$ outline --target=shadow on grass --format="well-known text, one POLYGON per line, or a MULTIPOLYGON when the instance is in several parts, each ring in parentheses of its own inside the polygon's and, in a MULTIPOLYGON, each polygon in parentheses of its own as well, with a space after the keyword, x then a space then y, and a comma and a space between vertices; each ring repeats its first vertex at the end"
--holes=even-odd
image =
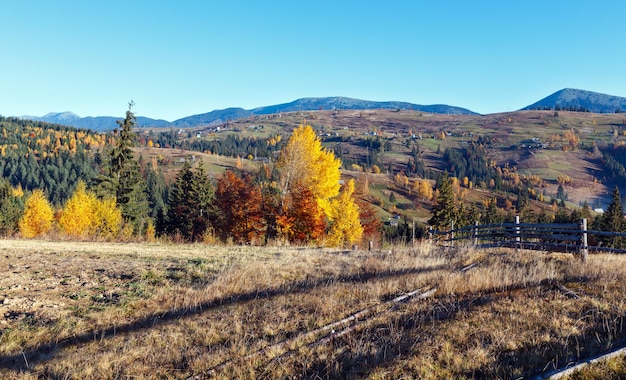
POLYGON ((64 349, 70 347, 99 340, 107 339, 119 334, 125 334, 132 333, 147 329, 179 319, 193 317, 223 306, 261 299, 270 299, 274 297, 292 294, 304 293, 318 287, 340 282, 364 283, 374 279, 382 279, 413 274, 418 274, 451 269, 449 265, 440 265, 435 267, 425 268, 409 268, 400 270, 365 272, 344 276, 335 276, 318 279, 298 281, 278 287, 258 290, 230 295, 226 297, 208 300, 190 307, 171 309, 164 313, 154 313, 130 323, 109 327, 103 330, 92 330, 79 335, 48 342, 15 354, 0 356, 0 369, 6 369, 24 372, 34 372, 33 367, 42 362, 50 360, 64 349))
MULTIPOLYGON (((544 280, 537 283, 514 285, 504 289, 500 288, 482 291, 478 294, 459 295, 438 300, 431 308, 421 313, 401 314, 386 322, 369 327, 359 333, 339 338, 333 343, 337 347, 346 347, 330 360, 314 359, 307 368, 302 368, 303 376, 307 378, 359 378, 377 369, 383 370, 397 359, 409 357, 414 354, 416 339, 425 339, 429 336, 436 336, 439 323, 454 320, 458 315, 471 312, 476 309, 503 299, 511 298, 511 291, 539 289, 543 292, 558 291, 552 280, 544 280), (386 331, 391 326, 401 326, 403 332, 421 328, 418 338, 409 333, 396 334, 397 338, 391 338, 390 334, 376 334, 375 331, 386 331), (349 348, 355 344, 361 348, 360 340, 366 340, 376 348, 366 353, 355 353, 349 348)), ((578 343, 602 334, 602 321, 599 319, 595 331, 590 331, 587 335, 569 336, 566 342, 554 340, 499 353, 491 368, 480 368, 470 373, 452 373, 453 376, 461 378, 511 378, 536 376, 572 361, 598 352, 601 348, 598 342, 591 342, 588 346, 580 347, 578 343)), ((417 377, 425 375, 417 373, 406 373, 417 377)), ((436 373, 429 374, 436 377, 436 373)))

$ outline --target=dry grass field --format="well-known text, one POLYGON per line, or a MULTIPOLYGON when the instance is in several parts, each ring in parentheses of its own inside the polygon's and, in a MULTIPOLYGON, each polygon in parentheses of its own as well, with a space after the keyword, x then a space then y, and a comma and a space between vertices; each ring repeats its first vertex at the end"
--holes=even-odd
MULTIPOLYGON (((570 255, 508 250, 477 250, 470 247, 442 248, 426 243, 376 252, 332 250, 300 247, 246 247, 160 244, 133 244, 0 240, 0 379, 199 378, 529 378, 624 344, 626 333, 624 328, 626 257, 593 254, 584 266, 570 255)), ((594 372, 588 372, 575 378, 595 378, 594 372)), ((623 366, 613 366, 623 376, 623 366)), ((603 368, 596 373, 615 373, 603 368)))

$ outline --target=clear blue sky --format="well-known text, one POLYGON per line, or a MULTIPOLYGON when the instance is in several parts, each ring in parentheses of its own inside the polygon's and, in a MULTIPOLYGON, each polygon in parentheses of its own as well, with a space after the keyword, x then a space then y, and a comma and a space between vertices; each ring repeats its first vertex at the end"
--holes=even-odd
POLYGON ((182 1, 0 0, 0 114, 6 116, 43 115, 49 112, 73 111, 81 116, 122 116, 132 98, 138 115, 169 120, 229 107, 251 108, 287 102, 303 97, 344 96, 377 101, 399 100, 422 104, 443 103, 468 108, 481 114, 517 110, 563 88, 577 88, 626 97, 626 1, 463 1, 269 1, 182 1))

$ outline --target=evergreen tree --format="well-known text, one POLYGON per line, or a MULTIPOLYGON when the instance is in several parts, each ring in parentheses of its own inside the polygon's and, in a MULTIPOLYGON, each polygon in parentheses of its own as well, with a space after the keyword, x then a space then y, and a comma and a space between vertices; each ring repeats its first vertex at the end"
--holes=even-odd
MULTIPOLYGON (((192 241, 200 239, 208 227, 210 218, 213 213, 213 208, 212 204, 214 196, 214 189, 202 162, 199 166, 197 172, 193 172, 191 163, 186 161, 183 166, 170 190, 168 209, 168 229, 170 233, 178 232, 186 239, 192 241)), ((157 219, 157 225, 160 223, 157 219)))
POLYGON ((438 185, 439 194, 437 201, 433 208, 433 216, 427 223, 439 230, 448 230, 450 227, 452 222, 456 221, 457 217, 457 209, 453 187, 447 172, 446 171, 442 177, 441 176, 439 187, 438 185))
POLYGON ((18 231, 18 223, 23 211, 23 198, 15 195, 13 189, 7 179, 2 179, 0 182, 0 235, 5 236, 9 236, 18 231))
POLYGON ((134 146, 135 134, 132 130, 136 123, 136 119, 132 111, 133 102, 131 102, 124 120, 117 120, 118 127, 115 132, 117 136, 115 145, 106 152, 106 159, 104 173, 97 178, 97 192, 99 196, 104 197, 111 195, 115 197, 117 206, 121 209, 123 219, 133 227, 133 231, 137 234, 143 234, 149 215, 148 199, 146 191, 146 184, 141 174, 139 163, 134 157, 131 147, 134 146))
POLYGON ((152 167, 146 171, 146 182, 150 212, 150 217, 156 222, 159 212, 165 214, 168 191, 168 189, 162 170, 152 167))
POLYGON ((168 233, 180 233, 185 239, 190 239, 193 231, 193 219, 189 216, 193 215, 193 186, 194 177, 191 168, 191 162, 185 161, 182 168, 178 174, 175 182, 170 188, 168 210, 167 215, 168 233))
POLYGON ((591 208, 587 201, 585 200, 582 207, 580 217, 582 218, 586 218, 589 226, 592 222, 593 221, 593 217, 591 213, 591 208))
MULTIPOLYGON (((600 229, 603 231, 618 232, 624 232, 626 225, 624 218, 624 214, 622 206, 620 192, 617 186, 613 189, 612 200, 608 207, 606 212, 602 215, 601 220, 600 229)), ((621 247, 624 239, 621 237, 609 237, 606 242, 610 247, 621 247)))
POLYGON ((483 219, 483 223, 488 224, 492 224, 499 223, 503 220, 502 219, 499 215, 497 209, 497 200, 498 199, 494 198, 489 201, 489 202, 488 206, 484 214, 483 219))
POLYGON ((201 238, 210 225, 210 219, 215 215, 215 208, 213 203, 215 196, 215 189, 212 181, 209 177, 203 161, 201 161, 198 166, 197 170, 194 174, 193 181, 193 187, 194 203, 193 234, 192 239, 195 240, 201 238))

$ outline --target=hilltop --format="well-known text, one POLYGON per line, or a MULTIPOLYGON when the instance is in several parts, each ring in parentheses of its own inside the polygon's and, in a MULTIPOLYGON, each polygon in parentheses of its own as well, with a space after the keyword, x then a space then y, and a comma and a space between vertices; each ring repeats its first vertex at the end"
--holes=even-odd
POLYGON ((564 110, 588 112, 599 113, 620 113, 626 111, 626 98, 589 91, 577 89, 566 88, 556 92, 522 109, 525 110, 564 110))

